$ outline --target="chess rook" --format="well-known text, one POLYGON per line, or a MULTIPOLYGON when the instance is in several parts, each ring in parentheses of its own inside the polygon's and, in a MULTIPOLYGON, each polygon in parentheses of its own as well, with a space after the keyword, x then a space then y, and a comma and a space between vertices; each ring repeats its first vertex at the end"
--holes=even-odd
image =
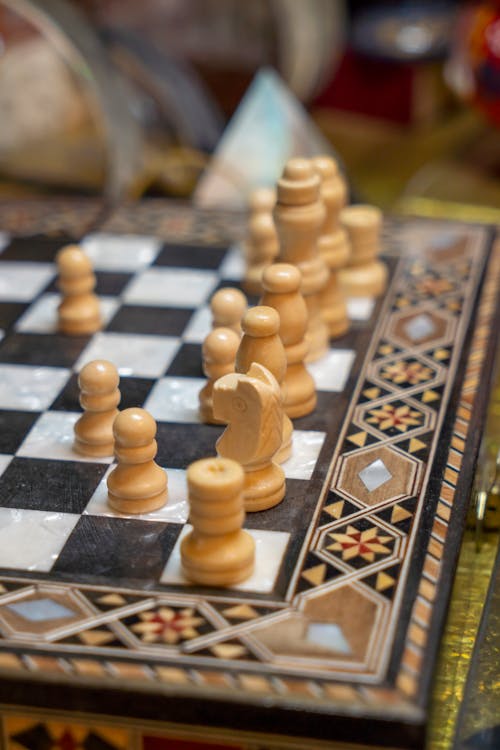
POLYGON ((268 369, 257 363, 253 363, 247 374, 232 373, 221 378, 215 383, 213 399, 215 416, 229 425, 216 443, 217 453, 222 456, 240 462, 245 472, 244 497, 245 510, 250 512, 269 509, 281 502, 285 494, 285 476, 281 467, 273 459, 282 442, 283 407, 280 388, 275 378, 268 369))
POLYGON ((221 327, 230 328, 241 336, 241 320, 247 309, 247 300, 243 292, 236 288, 230 287, 225 287, 218 290, 211 298, 210 305, 212 316, 212 327, 215 328, 221 327))
POLYGON ((121 398, 119 388, 119 375, 117 369, 112 363, 105 360, 95 360, 85 365, 79 374, 78 383, 80 390, 80 405, 85 411, 75 424, 74 431, 75 438, 73 446, 75 451, 87 456, 99 457, 112 456, 114 451, 113 423, 118 413, 117 407, 121 398))
POLYGON ((387 284, 387 268, 378 258, 380 251, 380 236, 382 224, 382 214, 378 208, 368 205, 352 205, 341 210, 340 221, 348 235, 351 249, 351 254, 348 266, 339 272, 339 280, 347 296, 379 296, 385 291, 387 284))
POLYGON ((270 188, 258 188, 252 192, 250 200, 250 214, 247 238, 244 244, 244 254, 246 265, 243 287, 248 294, 259 295, 263 292, 261 283, 263 270, 274 261, 278 254, 279 246, 277 234, 272 214, 276 201, 276 191, 270 188))
MULTIPOLYGON (((242 321, 243 336, 236 355, 235 372, 246 374, 253 362, 258 363, 269 369, 281 388, 285 378, 287 367, 286 355, 283 344, 279 335, 280 319, 278 312, 270 306, 257 306, 249 309, 242 321)), ((292 446, 293 426, 289 417, 283 411, 282 445, 274 459, 280 463, 284 462, 291 454, 292 446)), ((284 394, 281 390, 282 400, 284 400, 284 394)))
POLYGON ((194 462, 187 468, 187 480, 190 511, 189 516, 192 529, 181 541, 181 563, 186 577, 195 583, 214 586, 227 586, 236 584, 248 578, 253 573, 255 557, 255 544, 251 535, 241 528, 245 517, 243 493, 245 475, 241 465, 229 458, 209 458, 194 462))
POLYGON ((210 424, 219 424, 220 422, 214 418, 212 397, 213 393, 213 386, 216 380, 224 375, 234 371, 236 355, 240 342, 240 337, 233 329, 221 327, 215 329, 208 334, 203 343, 202 350, 202 363, 203 371, 208 380, 199 393, 199 412, 202 422, 210 424))
POLYGON ((314 411, 317 400, 314 380, 306 368, 304 362, 308 349, 308 345, 304 338, 307 326, 307 306, 300 291, 301 275, 298 268, 290 264, 279 263, 268 266, 264 271, 262 279, 264 294, 261 300, 261 305, 273 307, 278 313, 280 318, 279 334, 285 350, 287 368, 283 383, 284 409, 289 418, 296 418, 304 416, 314 411))
POLYGON ((62 299, 58 308, 58 327, 62 333, 70 335, 88 335, 94 333, 101 328, 102 323, 98 298, 93 292, 96 281, 90 260, 77 245, 70 245, 61 249, 56 256, 56 260, 59 274, 58 285, 62 293, 62 299))
POLYGON ((301 290, 308 308, 308 327, 306 333, 306 339, 309 345, 308 360, 313 361, 318 359, 327 352, 329 333, 321 314, 320 295, 328 280, 329 271, 318 250, 318 238, 325 221, 325 209, 320 193, 320 179, 310 162, 305 159, 294 158, 288 161, 278 185, 277 193, 278 199, 273 213, 280 244, 279 260, 297 266, 302 273, 302 283, 301 290))
POLYGON ((350 253, 348 237, 346 232, 339 223, 339 213, 345 205, 347 197, 347 187, 344 180, 340 174, 336 162, 329 156, 320 156, 312 159, 312 164, 321 180, 321 196, 327 212, 318 242, 318 249, 328 268, 330 273, 328 281, 321 294, 320 301, 322 316, 328 327, 330 338, 336 338, 346 333, 349 327, 349 322, 345 297, 338 276, 338 271, 347 264, 350 253))
POLYGON ((113 509, 126 514, 138 514, 150 512, 161 508, 167 500, 167 474, 154 461, 157 451, 157 444, 155 438, 157 428, 155 420, 146 410, 138 408, 130 408, 119 413, 114 422, 113 429, 115 444, 115 452, 118 463, 117 467, 111 472, 107 480, 108 492, 108 502, 113 509))

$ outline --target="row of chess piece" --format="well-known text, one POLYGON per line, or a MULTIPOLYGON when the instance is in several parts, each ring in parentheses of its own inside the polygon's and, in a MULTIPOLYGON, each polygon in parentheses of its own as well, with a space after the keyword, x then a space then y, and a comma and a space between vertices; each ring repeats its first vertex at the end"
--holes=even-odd
MULTIPOLYGON (((202 585, 227 586, 243 581, 253 573, 255 559, 255 544, 253 538, 243 527, 245 512, 265 509, 281 502, 285 493, 285 474, 274 458, 282 445, 284 416, 280 386, 271 372, 260 364, 252 362, 246 374, 232 372, 218 379, 212 389, 212 408, 216 419, 228 425, 216 444, 217 457, 200 459, 188 466, 187 473, 190 531, 181 541, 181 562, 187 579, 202 585)), ((74 451, 89 457, 115 456, 117 464, 107 478, 108 502, 113 510, 128 515, 149 513, 161 508, 168 500, 168 473, 157 464, 156 422, 145 409, 134 407, 119 411, 120 396, 118 371, 110 361, 94 360, 85 365, 79 373, 80 403, 84 411, 74 426, 74 451)), ((261 306, 252 310, 272 310, 261 306)))
MULTIPOLYGON (((191 531, 181 542, 181 558, 185 574, 194 582, 211 585, 232 585, 251 575, 255 552, 253 538, 242 529, 245 513, 275 507, 285 496, 285 475, 280 465, 292 452, 293 419, 311 412, 316 406, 315 384, 304 363, 318 358, 327 350, 329 337, 342 335, 348 326, 344 294, 373 296, 385 290, 386 269, 378 259, 381 217, 377 209, 367 206, 345 206, 346 187, 333 161, 325 157, 312 160, 290 159, 278 184, 276 204, 272 191, 258 191, 253 202, 246 253, 247 265, 244 287, 251 294, 261 293, 260 305, 248 309, 245 295, 237 289, 220 289, 211 300, 213 328, 203 343, 203 368, 208 380, 199 394, 201 420, 228 426, 216 444, 218 457, 195 462, 187 470, 191 531), (266 246, 267 256, 254 252, 266 246)), ((112 363, 97 361, 87 364, 80 373, 81 404, 85 411, 75 426, 75 449, 86 455, 116 455, 118 464, 108 477, 108 501, 115 510, 128 514, 152 512, 167 501, 167 475, 154 461, 157 452, 155 420, 143 409, 128 409, 118 414, 118 374, 112 363)), ((88 258, 74 245, 58 253, 59 281, 63 297, 59 310, 59 329, 69 334, 91 333, 100 327, 98 299, 93 293, 95 280, 88 258)))

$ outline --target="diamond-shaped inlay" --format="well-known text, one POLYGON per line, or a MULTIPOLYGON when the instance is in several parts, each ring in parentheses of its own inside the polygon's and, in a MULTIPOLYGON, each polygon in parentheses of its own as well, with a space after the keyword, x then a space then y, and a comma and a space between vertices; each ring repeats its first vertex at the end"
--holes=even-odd
POLYGON ((357 474, 369 492, 376 490, 392 478, 392 475, 381 459, 376 459, 357 474))
POLYGON ((417 343, 434 334, 436 330, 435 324, 431 317, 424 312, 408 321, 404 326, 404 330, 411 340, 417 343))
POLYGON ((332 492, 339 494, 344 497, 373 507, 380 504, 404 499, 414 494, 418 489, 420 478, 422 463, 418 458, 407 455, 394 446, 375 446, 370 448, 346 454, 341 457, 338 476, 332 487, 332 492))
POLYGON ((340 626, 336 624, 323 623, 319 622, 313 622, 307 627, 305 639, 318 646, 322 646, 326 648, 344 654, 351 654, 352 652, 348 642, 340 626))
POLYGON ((61 604, 48 598, 28 600, 6 605, 7 608, 30 622, 41 622, 61 618, 74 617, 74 612, 61 604))

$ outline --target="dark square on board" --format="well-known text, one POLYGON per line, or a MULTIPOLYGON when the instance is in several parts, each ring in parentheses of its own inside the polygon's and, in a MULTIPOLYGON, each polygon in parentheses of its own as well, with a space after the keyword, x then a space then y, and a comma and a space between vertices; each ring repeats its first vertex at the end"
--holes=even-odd
POLYGON ((8 410, 0 410, 0 454, 14 454, 18 449, 24 439, 39 416, 39 412, 31 412, 8 410))
POLYGON ((42 262, 52 262, 59 250, 65 245, 75 243, 74 239, 62 236, 57 237, 35 236, 28 237, 17 237, 12 238, 9 244, 0 255, 0 261, 19 261, 42 262))
POLYGON ((177 468, 184 469, 192 462, 203 457, 216 456, 215 443, 224 430, 223 426, 189 423, 158 422, 158 430, 157 434, 158 452, 156 461, 165 468, 177 468))
POLYGON ((12 364, 33 365, 71 368, 75 363, 88 342, 90 337, 76 336, 65 336, 58 334, 47 334, 13 333, 5 338, 0 344, 0 362, 12 364))
POLYGON ((0 477, 0 507, 56 512, 74 513, 78 514, 83 512, 107 468, 107 464, 87 462, 48 460, 24 457, 15 457, 0 477))
MULTIPOLYGON (((121 410, 131 407, 142 407, 148 395, 156 381, 151 379, 131 377, 121 377, 119 387, 121 394, 121 400, 118 408, 121 410)), ((70 411, 68 412, 82 411, 79 402, 78 374, 74 373, 70 378, 65 386, 49 409, 56 411, 70 411)))
POLYGON ((166 373, 169 376, 179 376, 204 378, 202 367, 202 348, 201 344, 187 343, 183 343, 179 349, 175 357, 171 363, 166 373))
POLYGON ((181 336, 194 310, 170 307, 160 307, 128 305, 121 307, 107 326, 105 330, 136 334, 146 334, 168 336, 181 336))
POLYGON ((196 246, 173 244, 164 244, 153 265, 162 266, 209 269, 217 269, 221 263, 227 251, 227 247, 201 246, 196 246))
POLYGON ((113 517, 84 515, 79 520, 57 560, 52 571, 82 577, 87 581, 101 577, 107 581, 121 579, 129 581, 141 579, 155 582, 159 579, 183 525, 174 523, 166 523, 113 517))

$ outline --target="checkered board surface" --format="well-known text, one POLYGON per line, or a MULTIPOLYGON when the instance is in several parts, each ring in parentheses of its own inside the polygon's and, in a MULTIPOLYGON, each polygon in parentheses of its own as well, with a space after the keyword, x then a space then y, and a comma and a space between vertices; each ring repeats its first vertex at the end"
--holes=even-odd
MULTIPOLYGON (((119 585, 178 587, 185 584, 180 571, 179 540, 189 527, 184 471, 192 460, 215 454, 215 443, 223 428, 201 424, 197 417, 198 393, 204 382, 201 366, 201 344, 210 327, 209 298, 221 286, 239 286, 244 266, 238 248, 184 246, 164 243, 152 237, 105 235, 86 236, 81 244, 94 263, 104 319, 103 330, 91 337, 67 337, 56 333, 58 295, 54 257, 62 242, 42 237, 18 239, 1 238, 0 273, 0 567, 6 572, 45 574, 49 578, 119 585), (158 463, 169 473, 169 501, 163 509, 144 516, 126 517, 114 513, 107 505, 106 477, 111 469, 111 459, 85 459, 72 451, 73 426, 81 411, 78 402, 77 373, 86 362, 100 357, 112 360, 121 374, 122 408, 139 405, 149 410, 158 422, 158 463)), ((248 515, 245 523, 257 541, 258 561, 255 576, 240 587, 242 592, 282 597, 299 557, 346 403, 343 393, 353 384, 376 311, 374 300, 358 300, 349 310, 355 319, 350 333, 334 343, 325 357, 310 367, 318 386, 318 407, 314 413, 295 422, 293 455, 284 466, 288 490, 284 502, 270 511, 248 515)))

